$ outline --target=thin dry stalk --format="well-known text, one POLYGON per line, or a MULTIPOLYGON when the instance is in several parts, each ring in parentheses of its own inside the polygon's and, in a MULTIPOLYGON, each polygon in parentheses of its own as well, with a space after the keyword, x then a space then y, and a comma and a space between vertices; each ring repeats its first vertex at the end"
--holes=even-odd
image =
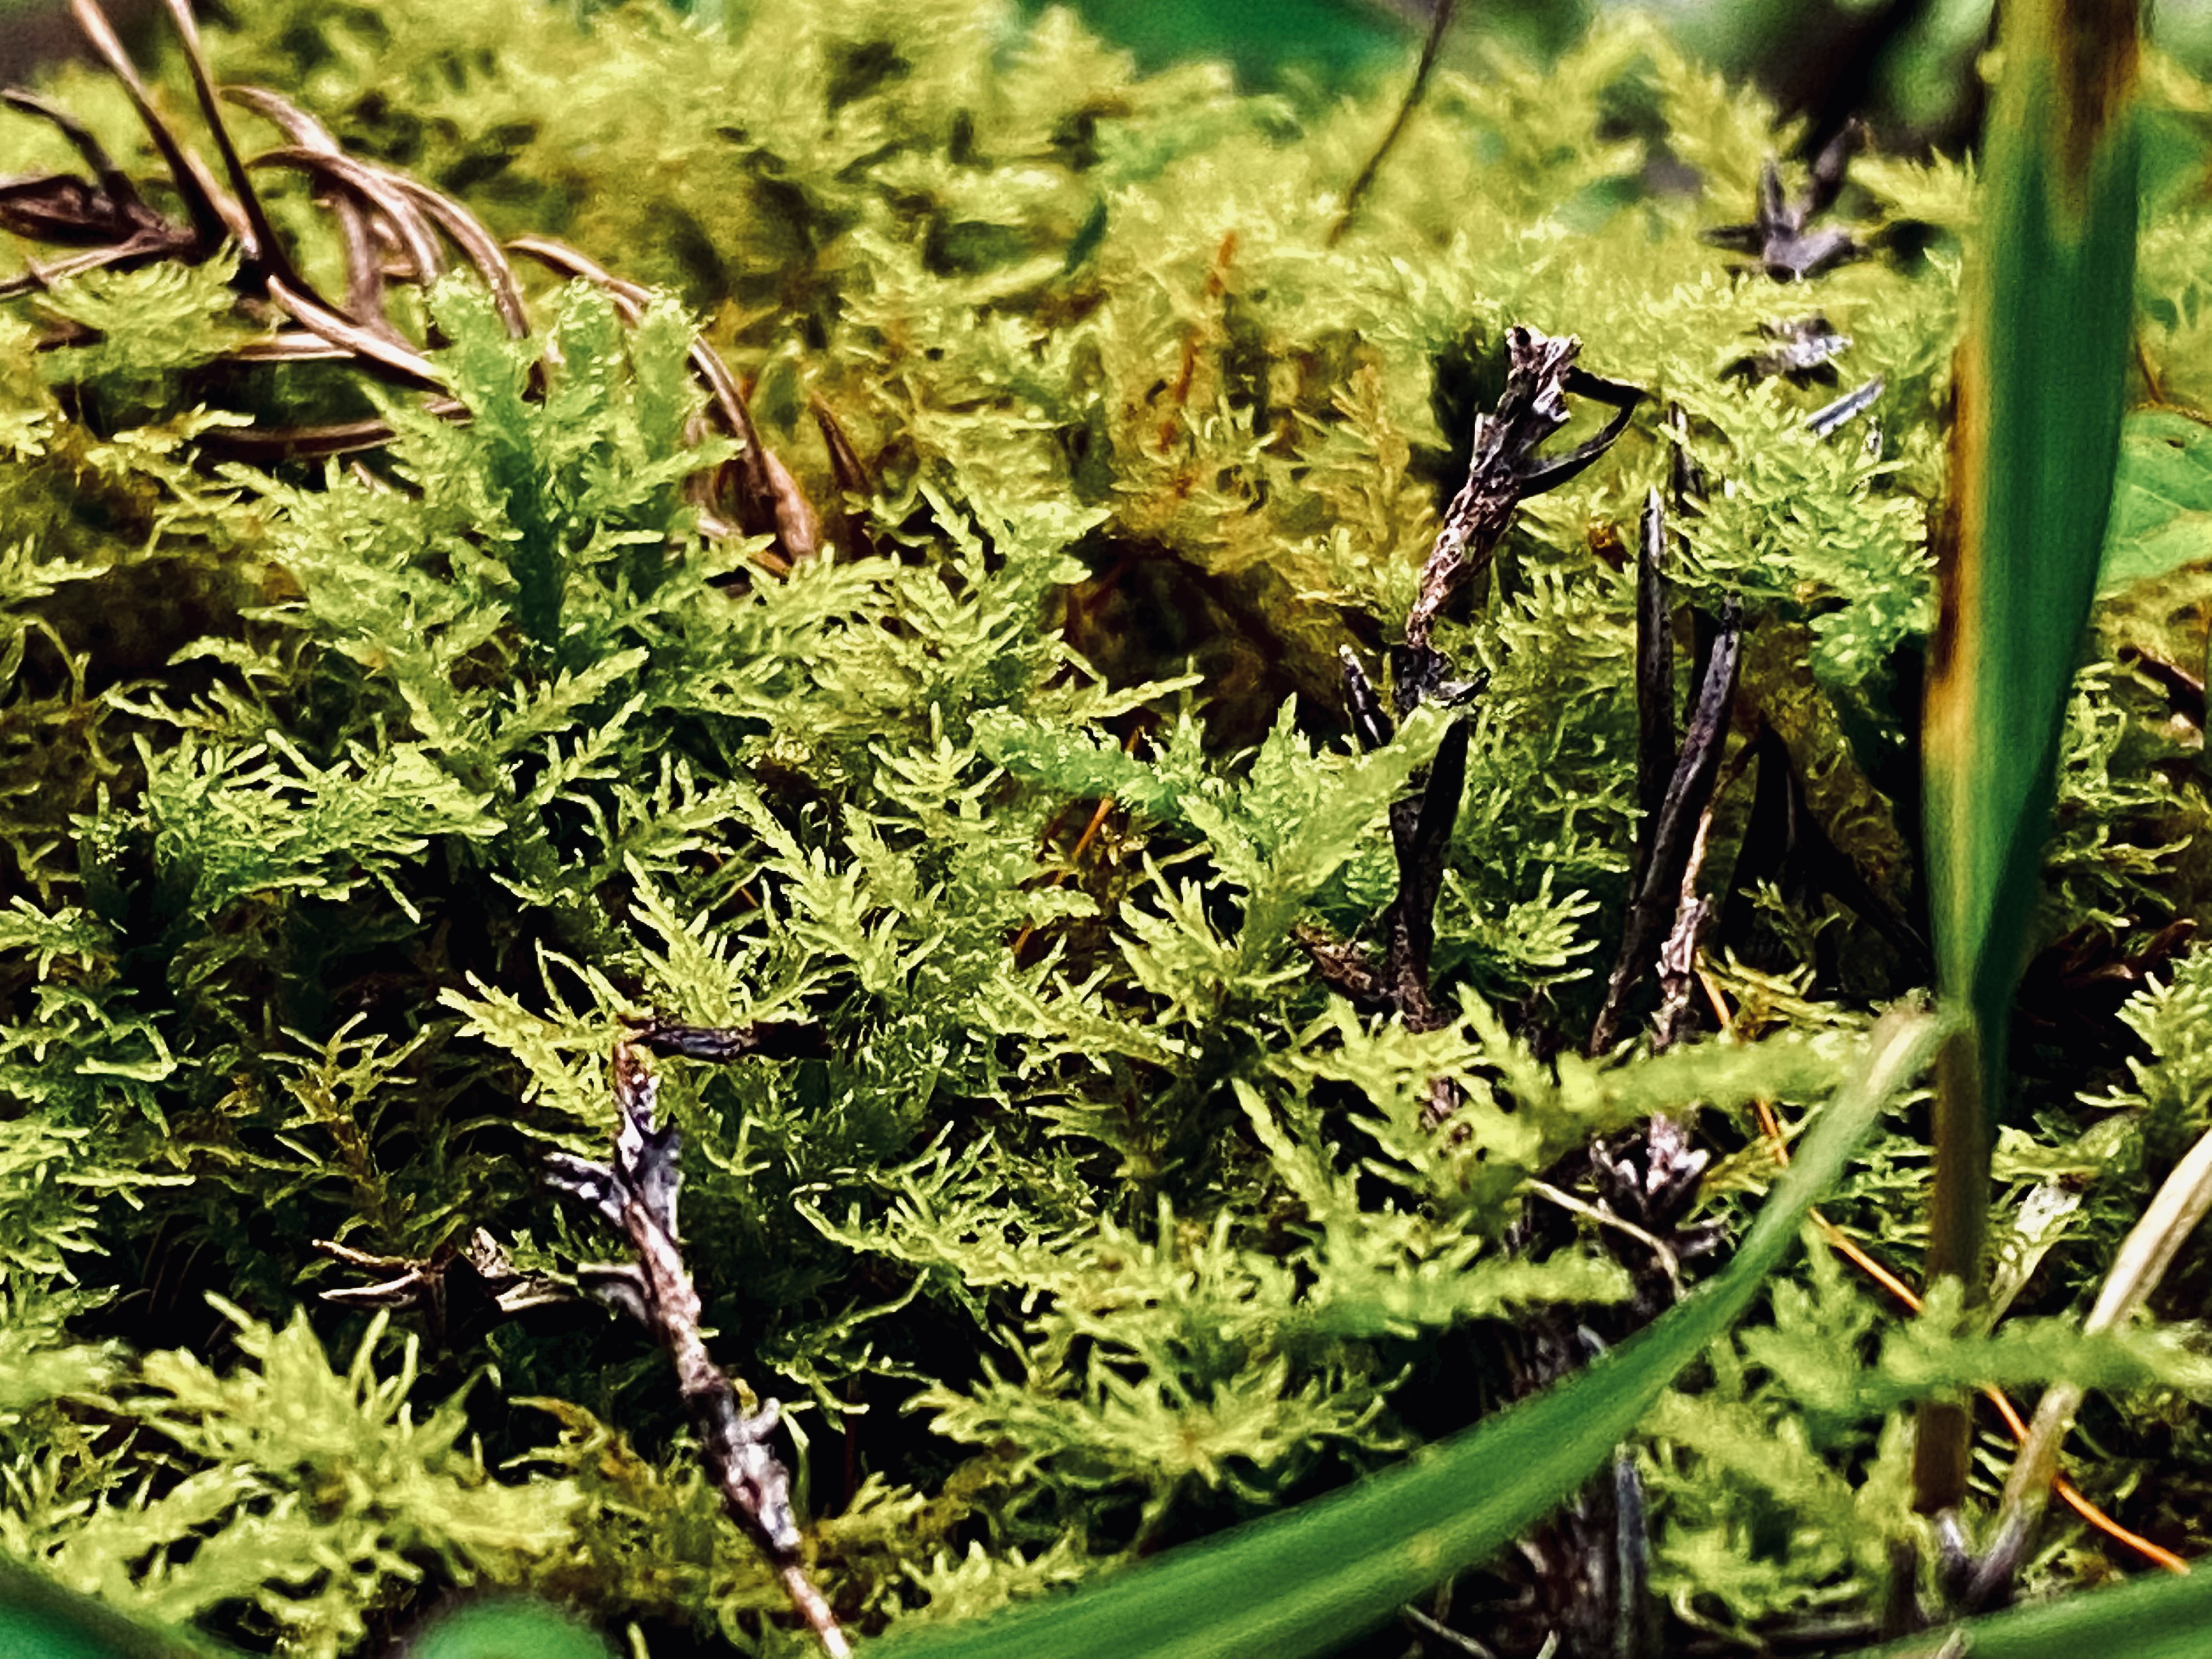
POLYGON ((1326 246, 1334 247, 1349 230, 1365 197, 1425 96, 1444 40, 1456 14, 1457 0, 1436 0, 1413 78, 1386 133, 1348 189, 1340 214, 1327 236, 1326 246))
POLYGON ((1545 1181, 1532 1179, 1523 1182, 1523 1189, 1568 1212, 1585 1218, 1601 1227, 1610 1229, 1639 1243, 1650 1251, 1679 1298, 1683 1290, 1679 1260, 1673 1248, 1651 1231, 1624 1218, 1602 1204, 1590 1202, 1545 1181))
MULTIPOLYGON (((1729 727, 1742 634, 1741 601, 1732 594, 1724 605, 1690 723, 1655 823, 1650 827, 1648 852, 1624 931, 1622 945, 1587 1048, 1593 1055, 1609 1052, 1623 1033, 1631 997, 1648 970, 1657 965, 1667 940, 1681 932, 1686 908, 1701 905, 1695 894, 1696 868, 1729 727)), ((1692 937, 1698 921, 1686 923, 1692 937)))
POLYGON ((644 1324, 672 1358, 681 1397, 725 1509, 773 1564, 794 1607, 831 1659, 846 1659, 851 1650, 832 1610, 804 1572, 802 1540, 790 1500, 790 1474, 771 1444, 780 1411, 773 1400, 750 1412, 729 1376, 710 1358, 701 1328, 702 1305, 682 1255, 677 1219, 681 1135, 673 1126, 659 1127, 654 1114, 657 1084, 646 1059, 648 1048, 714 1059, 732 1058, 769 1046, 762 1027, 727 1030, 655 1024, 636 1030, 614 1044, 611 1085, 622 1115, 611 1163, 602 1164, 561 1153, 548 1160, 548 1182, 609 1222, 629 1245, 633 1260, 584 1268, 579 1279, 595 1297, 644 1324))
MULTIPOLYGON (((2212 1208, 2212 1131, 2206 1132, 2170 1174, 2121 1248, 2082 1328, 2087 1335, 2114 1329, 2133 1316, 2158 1286, 2183 1245, 2212 1208)), ((1985 1595, 2009 1582, 2024 1555, 2055 1477, 2062 1443, 2085 1395, 2079 1384, 2061 1383, 2046 1389, 2015 1459, 2002 1499, 1995 1543, 1978 1571, 1974 1589, 1985 1595)))

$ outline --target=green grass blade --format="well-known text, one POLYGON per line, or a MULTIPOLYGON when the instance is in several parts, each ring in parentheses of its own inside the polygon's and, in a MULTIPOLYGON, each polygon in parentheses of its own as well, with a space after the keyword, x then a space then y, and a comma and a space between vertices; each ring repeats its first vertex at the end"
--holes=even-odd
POLYGON ((1876 1026, 1859 1063, 1808 1137, 1726 1271, 1654 1325, 1565 1382, 1345 1490, 1173 1554, 1096 1587, 1007 1612, 975 1625, 885 1640, 882 1651, 906 1659, 1205 1659, 1240 1653, 1290 1659, 1322 1654, 1389 1617, 1396 1607, 1437 1582, 1490 1556, 1574 1491, 1630 1432, 1669 1381, 1738 1318, 1792 1242, 1808 1207, 1837 1175, 1887 1099, 1923 1066, 1940 1033, 1934 1017, 1899 1013, 1876 1026))
POLYGON ((0 1655, 8 1659, 243 1659, 234 1651, 207 1641, 131 1619, 98 1601, 61 1588, 42 1576, 14 1563, 0 1559, 0 1655))
POLYGON ((405 1659, 611 1659, 607 1644, 581 1625, 549 1604, 520 1597, 504 1596, 465 1603, 436 1617, 408 1637, 405 1659))
POLYGON ((1972 1659, 2203 1659, 2212 1628, 2212 1573, 2199 1572, 2179 1577, 2164 1576, 2114 1589, 2073 1594, 2051 1603, 1985 1616, 1854 1656, 1852 1659, 1937 1659, 1937 1656, 1972 1656, 1972 1659))
MULTIPOLYGON (((197 1636, 130 1617, 95 1599, 69 1590, 15 1563, 0 1559, 0 1659, 246 1659, 238 1650, 197 1636)), ((611 1659, 608 1646, 588 1629, 551 1605, 514 1595, 463 1602, 418 1627, 406 1640, 406 1659, 611 1659)))
MULTIPOLYGON (((1927 1275, 1981 1283, 1992 1116, 2002 1091, 2008 1020, 2038 884, 2066 701, 2097 576, 2114 481, 2130 349, 2137 207, 2136 124, 2130 108, 2139 29, 2136 0, 2019 0, 2004 7, 2002 76, 1990 117, 1981 239, 1970 271, 1956 374, 1950 505, 1942 538, 1942 611, 1930 665, 1923 738, 1926 864, 1941 988, 1970 1021, 1947 1045, 1938 1078, 1937 1171, 1927 1275)), ((1954 1505, 1964 1493, 1966 1444, 1964 1408, 1944 1402, 1923 1413, 1916 1498, 1925 1510, 1954 1505)))
POLYGON ((2202 562, 2212 543, 2212 428, 2191 414, 2175 410, 2144 409, 2130 414, 2124 430, 2112 516, 2099 579, 2101 591, 2121 592, 2132 583, 2154 580, 2202 562))

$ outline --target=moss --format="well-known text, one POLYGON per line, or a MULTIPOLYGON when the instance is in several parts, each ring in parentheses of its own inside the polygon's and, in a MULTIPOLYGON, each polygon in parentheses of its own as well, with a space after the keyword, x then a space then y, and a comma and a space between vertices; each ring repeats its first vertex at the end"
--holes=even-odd
MULTIPOLYGON (((501 235, 556 234, 654 296, 531 278, 525 339, 471 281, 393 284, 392 313, 468 419, 360 367, 240 362, 272 328, 233 256, 79 276, 12 300, 0 322, 0 1543, 83 1589, 285 1653, 359 1653, 454 1585, 535 1588, 655 1640, 797 1649, 780 1588, 701 1477, 660 1359, 588 1303, 373 1319, 318 1293, 358 1282, 319 1240, 398 1264, 442 1262, 480 1229, 556 1286, 606 1253, 543 1191, 546 1152, 598 1153, 614 1123, 605 1051, 629 1016, 817 1025, 819 1053, 665 1072, 684 1137, 688 1244, 719 1358, 789 1407, 813 1571, 856 1627, 963 1618, 1322 1490, 1473 1419, 1652 1310, 1650 1257, 1528 1197, 1531 1178, 1601 1196, 1605 1160, 1659 1113, 1717 1160, 1698 1211, 1665 1219, 1693 1276, 1764 1176, 1748 1102, 1816 1099, 1843 1039, 1919 981, 1912 755, 1966 169, 1868 157, 1841 211, 1869 256, 1801 284, 1740 269, 1701 234, 1749 211, 1771 118, 1636 21, 1610 20, 1542 71, 1504 54, 1437 82, 1341 239, 1341 195, 1393 113, 1386 94, 1243 94, 1212 65, 1143 73, 1071 18, 953 0, 729 5, 720 25, 640 4, 574 15, 520 0, 269 1, 209 37, 219 75, 281 88, 349 149, 453 193, 501 235), (1507 324, 1581 337, 1587 366, 1651 394, 1609 455, 1522 512, 1475 601, 1437 633, 1470 677, 1466 794, 1439 879, 1437 1030, 1363 1012, 1314 969, 1317 951, 1373 939, 1398 878, 1388 818, 1443 735, 1437 718, 1355 753, 1340 664, 1399 640, 1476 416, 1497 397, 1507 324), (1704 871, 1711 988, 1768 1048, 1579 1060, 1620 938, 1637 852, 1636 516, 1681 465, 1703 479, 1674 522, 1678 658, 1740 594, 1750 642, 1704 871), (747 381, 762 448, 710 433, 686 360, 696 336, 747 381), (1816 313, 1840 337, 1830 384, 1730 369, 1816 313), (392 430, 349 465, 246 436, 364 418, 392 430), (725 522, 731 471, 771 452, 790 476, 765 520, 725 522), (1791 763, 1790 833, 1753 805, 1767 732, 1791 763), (1867 413, 1825 439, 1807 417, 1878 377, 1867 413), (1462 1104, 1442 1133, 1424 1116, 1439 1079, 1462 1104)), ((1649 1425, 1655 1580, 1679 1620, 1753 1643, 1838 1607, 1872 1616, 1901 1537, 1898 1404, 1978 1371, 2196 1382, 2167 1350, 1914 1348, 1815 1252, 1751 1333, 1649 1425)), ((2205 908, 2200 737, 2109 661, 2080 677, 2039 960, 2057 1027, 2030 1022, 2017 1133, 2051 1157, 2113 1112, 2139 1113, 2161 1157, 2203 1117, 2186 1024, 2200 960, 2171 956, 2205 908)), ((2200 1547, 2206 1450, 2150 1393, 2121 1391, 2081 1483, 2168 1543, 2200 1547)), ((2171 400, 2208 371, 2190 271, 2212 215, 2179 200, 2146 243, 2146 280, 2176 291, 2145 362, 2171 400)), ((1913 1275, 1923 1170, 1903 1117, 1832 1211, 1913 1275)), ((2024 1310, 2078 1312, 2148 1187, 2118 1159, 2024 1310)), ((2172 652, 2185 566, 2109 597, 2100 649, 2172 652)), ((267 198, 310 281, 344 290, 331 215, 294 180, 267 198)), ((74 69, 51 88, 143 174, 146 148, 112 88, 74 69)), ((2110 1571, 2091 1536, 2045 1572, 2060 1588, 2110 1571)), ((10 115, 27 163, 73 164, 51 131, 10 115)), ((173 59, 155 96, 183 130, 191 94, 173 59)), ((2173 72, 2174 130, 2203 119, 2173 72)))

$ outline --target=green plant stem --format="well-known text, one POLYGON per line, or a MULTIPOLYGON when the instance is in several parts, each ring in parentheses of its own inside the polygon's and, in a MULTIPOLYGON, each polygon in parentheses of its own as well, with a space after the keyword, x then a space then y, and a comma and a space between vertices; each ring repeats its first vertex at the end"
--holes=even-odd
MULTIPOLYGON (((1946 1040, 1936 1059, 1933 1129, 1939 1152, 1930 1207, 1926 1279, 1929 1289, 1946 1277, 1963 1283, 1970 1304, 1978 1301, 1984 1286, 1990 1166, 1990 1115, 1984 1106, 1987 1056, 1984 1030, 1964 1022, 1946 1040)), ((1971 1405, 1962 1398, 1929 1400, 1919 1410, 1913 1479, 1925 1509, 1955 1506, 1966 1488, 1971 1443, 1971 1405)))
MULTIPOLYGON (((1923 745, 1927 871, 1940 988, 1965 1019, 1940 1066, 1928 1280, 1959 1279, 1972 1306, 1983 1289, 1990 1135, 2004 1095, 2008 1019, 2037 894, 2068 698, 2099 568, 2114 481, 2132 337, 2137 146, 2131 105, 2140 24, 2136 0, 2016 0, 2006 8, 2001 40, 2004 68, 1990 115, 1983 222, 1962 295, 1966 322, 1954 369, 1950 494, 1940 533, 1941 612, 1931 650, 1923 745)), ((1915 1505, 1926 1513, 1953 1508, 1965 1497, 1968 1419, 1958 1402, 1936 1401, 1923 1409, 1915 1458, 1915 1505)))

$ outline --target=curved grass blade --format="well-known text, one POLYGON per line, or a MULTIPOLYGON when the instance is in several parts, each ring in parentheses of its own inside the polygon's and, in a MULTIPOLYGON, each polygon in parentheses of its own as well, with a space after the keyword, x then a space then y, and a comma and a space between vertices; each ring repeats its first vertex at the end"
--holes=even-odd
MULTIPOLYGON (((1923 744, 1926 862, 1941 989, 1968 1018, 1947 1044, 1939 1067, 1928 1279, 1959 1278, 1973 1296, 1982 1282, 1992 1123, 2002 1093, 2008 1018, 2039 880, 2065 707, 2097 576, 2114 480, 2129 362, 2137 210, 2136 124, 2130 109, 2139 38, 2138 0, 2017 0, 2003 8, 2003 64, 1987 137, 1982 234, 1964 297, 1967 324, 1956 361, 1950 499, 1939 546, 1942 605, 1931 655, 1923 744)), ((1968 1422, 1963 1405, 1941 1401, 1923 1410, 1916 1455, 1916 1502, 1925 1511, 1955 1506, 1965 1492, 1968 1422)))
MULTIPOLYGON (((62 1588, 27 1568, 0 1559, 0 1654, 6 1659, 243 1659, 237 1650, 202 1638, 130 1617, 97 1600, 62 1588)), ((468 1601, 434 1617, 408 1636, 402 1650, 406 1659, 611 1659, 611 1650, 599 1636, 557 1607, 524 1597, 505 1595, 468 1601)))
POLYGON ((1858 1659, 2202 1659, 2212 1625, 2212 1572, 2164 1577, 2118 1588, 2077 1593, 2044 1605, 1984 1616, 1852 1656, 1858 1659))
POLYGON ((98 1601, 66 1589, 18 1564, 0 1559, 0 1654, 9 1659, 240 1659, 234 1650, 153 1624, 137 1621, 98 1601))
POLYGON ((1808 1134, 1726 1271, 1652 1326, 1569 1380, 1351 1487, 1165 1557, 1096 1587, 1004 1613, 973 1625, 866 1644, 900 1659, 1210 1659, 1237 1653, 1294 1659, 1324 1654, 1385 1620, 1420 1591, 1491 1555, 1579 1486, 1632 1431, 1669 1381, 1735 1322, 1794 1240, 1800 1223, 1893 1091, 1921 1069, 1942 1034, 1936 1017, 1893 1012, 1875 1027, 1854 1071, 1808 1134))

